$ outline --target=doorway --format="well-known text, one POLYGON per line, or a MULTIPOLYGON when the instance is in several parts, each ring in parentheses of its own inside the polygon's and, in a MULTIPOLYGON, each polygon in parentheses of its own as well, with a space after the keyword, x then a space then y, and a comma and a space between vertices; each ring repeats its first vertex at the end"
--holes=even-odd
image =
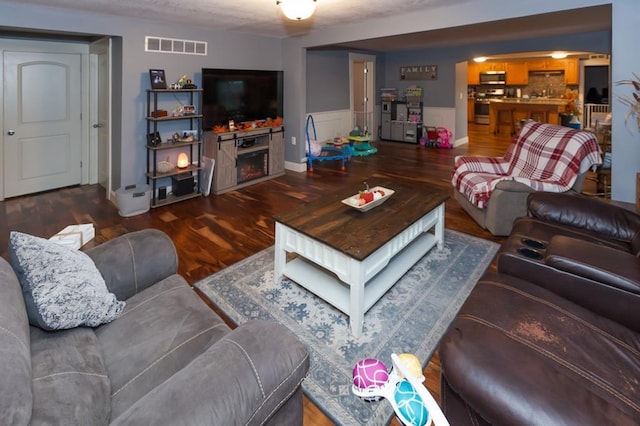
POLYGON ((610 101, 609 97, 611 84, 610 66, 608 56, 601 58, 591 58, 580 61, 580 91, 583 95, 584 114, 583 115, 583 127, 588 128, 594 128, 596 121, 601 123, 606 120, 610 112, 610 101))
POLYGON ((0 138, 0 163, 2 167, 0 174, 0 199, 80 184, 89 183, 89 122, 82 117, 89 117, 88 87, 89 83, 89 55, 88 42, 64 42, 30 39, 3 39, 0 49, 3 99, 1 106, 3 119, 0 123, 2 134, 0 138))
MULTIPOLYGON (((375 101, 375 65, 376 57, 372 55, 349 54, 350 68, 350 107, 352 118, 352 128, 358 126, 362 132, 366 130, 373 134, 374 130, 378 128, 378 120, 374 113, 375 101)), ((375 134, 374 137, 379 138, 379 135, 375 134)))

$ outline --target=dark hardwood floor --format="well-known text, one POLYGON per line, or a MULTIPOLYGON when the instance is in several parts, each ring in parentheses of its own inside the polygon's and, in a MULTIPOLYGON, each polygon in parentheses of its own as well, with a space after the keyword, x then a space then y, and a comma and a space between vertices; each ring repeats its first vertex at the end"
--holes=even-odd
MULTIPOLYGON (((426 187, 435 187, 451 192, 450 176, 455 156, 463 154, 501 156, 510 140, 509 136, 495 136, 488 131, 488 126, 470 125, 468 144, 452 149, 423 148, 415 145, 393 142, 375 142, 379 153, 366 157, 354 157, 345 172, 340 172, 338 162, 326 162, 316 165, 314 174, 289 172, 282 177, 218 196, 212 195, 154 209, 145 214, 128 218, 119 217, 116 207, 106 200, 104 189, 96 185, 80 186, 10 199, 0 203, 0 254, 7 259, 7 235, 12 229, 48 238, 69 224, 94 223, 97 237, 84 247, 87 248, 128 232, 148 228, 157 228, 167 233, 175 243, 179 257, 179 272, 191 283, 274 244, 274 215, 320 198, 326 193, 339 188, 352 187, 355 193, 365 181, 374 182, 377 177, 403 178, 423 182, 426 187)), ((499 242, 504 239, 494 237, 475 223, 451 198, 446 204, 446 227, 455 230, 499 242)), ((429 390, 439 399, 439 361, 436 353, 425 370, 429 390)), ((305 425, 328 425, 333 424, 309 400, 305 399, 305 425)))

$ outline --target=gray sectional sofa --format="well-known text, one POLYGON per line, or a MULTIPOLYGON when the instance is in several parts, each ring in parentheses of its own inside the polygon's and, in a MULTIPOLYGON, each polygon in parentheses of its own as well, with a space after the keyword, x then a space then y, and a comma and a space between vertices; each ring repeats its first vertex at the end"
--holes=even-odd
POLYGON ((19 280, 9 263, 0 258, 0 365, 3 369, 0 384, 0 418, 3 425, 105 425, 109 424, 182 425, 261 425, 302 424, 302 398, 301 383, 309 368, 308 352, 295 336, 277 324, 259 321, 248 323, 231 330, 218 315, 205 304, 181 276, 177 275, 177 256, 171 240, 159 230, 144 230, 119 237, 87 251, 104 278, 108 288, 118 299, 127 301, 123 313, 112 322, 94 328, 80 327, 55 331, 46 331, 30 325, 19 280))

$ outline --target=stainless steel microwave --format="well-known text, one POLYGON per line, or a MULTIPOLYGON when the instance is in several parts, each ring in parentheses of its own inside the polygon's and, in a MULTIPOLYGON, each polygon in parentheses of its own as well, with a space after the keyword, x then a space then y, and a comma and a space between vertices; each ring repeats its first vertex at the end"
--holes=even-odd
POLYGON ((479 81, 481 85, 488 84, 497 84, 506 85, 506 71, 487 71, 485 72, 480 72, 479 77, 479 81))

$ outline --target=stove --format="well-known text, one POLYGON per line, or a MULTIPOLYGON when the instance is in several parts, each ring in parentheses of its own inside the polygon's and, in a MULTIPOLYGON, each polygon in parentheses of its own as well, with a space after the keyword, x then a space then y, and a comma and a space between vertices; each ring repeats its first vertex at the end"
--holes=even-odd
POLYGON ((476 100, 474 108, 474 122, 477 124, 489 124, 489 112, 491 99, 502 98, 505 96, 505 87, 494 87, 484 88, 481 87, 476 96, 476 100))

